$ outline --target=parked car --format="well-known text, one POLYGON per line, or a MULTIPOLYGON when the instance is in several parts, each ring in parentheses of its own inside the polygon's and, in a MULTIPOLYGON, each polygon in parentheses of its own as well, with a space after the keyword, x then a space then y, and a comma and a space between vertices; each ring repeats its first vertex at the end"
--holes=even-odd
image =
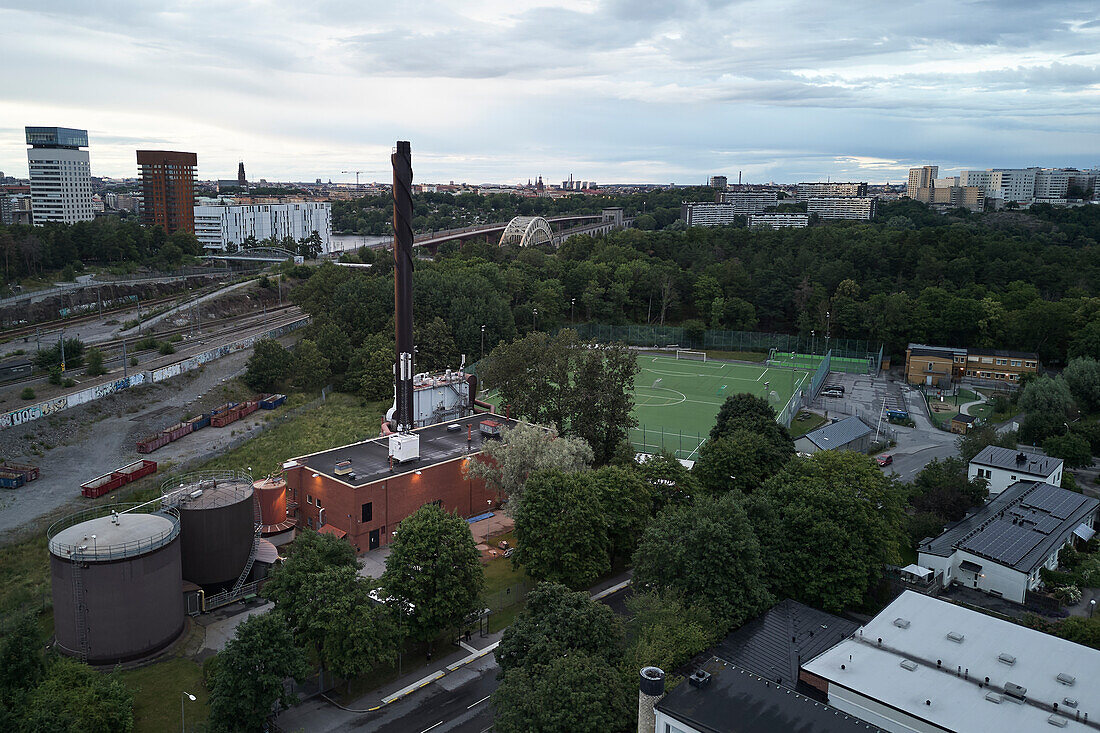
POLYGON ((889 454, 883 454, 876 457, 876 462, 880 467, 884 467, 892 464, 893 460, 893 456, 889 454))
POLYGON ((824 390, 837 391, 844 395, 845 389, 843 385, 830 384, 824 386, 824 390))
POLYGON ((833 388, 827 388, 822 390, 820 394, 827 397, 842 397, 845 395, 841 390, 833 388))

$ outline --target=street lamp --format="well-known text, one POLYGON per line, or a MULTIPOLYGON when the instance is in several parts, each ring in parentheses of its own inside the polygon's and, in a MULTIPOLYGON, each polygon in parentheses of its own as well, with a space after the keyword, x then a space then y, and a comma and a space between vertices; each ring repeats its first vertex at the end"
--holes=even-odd
POLYGON ((195 702, 197 698, 193 695, 185 691, 181 693, 181 733, 185 733, 185 702, 188 700, 195 702))
POLYGON ((1096 605, 1096 601, 1097 600, 1094 599, 1090 600, 1090 606, 1089 617, 1092 618, 1096 605))
POLYGON ((486 327, 485 325, 482 325, 480 330, 481 332, 481 358, 484 359, 484 343, 486 327))
POLYGON ((533 308, 533 330, 537 330, 537 320, 538 312, 537 308, 533 308))
POLYGON ((570 322, 575 322, 574 313, 574 308, 576 297, 572 297, 570 302, 571 302, 570 322))

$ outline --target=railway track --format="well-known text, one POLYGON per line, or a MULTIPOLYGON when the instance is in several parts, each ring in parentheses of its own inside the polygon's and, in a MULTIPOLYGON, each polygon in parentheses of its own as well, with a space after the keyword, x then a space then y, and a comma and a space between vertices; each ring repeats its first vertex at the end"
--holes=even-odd
MULTIPOLYGON (((95 312, 87 314, 56 319, 39 323, 4 329, 0 329, 0 340, 8 341, 32 335, 36 333, 43 334, 49 333, 97 320, 108 314, 127 310, 139 305, 143 310, 155 309, 159 306, 177 301, 181 298, 181 292, 173 295, 151 300, 131 302, 103 310, 103 313, 95 312)), ((189 297, 200 297, 208 294, 223 286, 216 284, 191 292, 189 297)))
MULTIPOLYGON (((305 314, 295 305, 290 304, 269 309, 264 313, 251 313, 203 322, 201 326, 201 335, 204 342, 231 334, 243 334, 257 328, 272 328, 292 322, 305 314), (215 330, 211 331, 211 326, 215 326, 215 330)), ((126 358, 150 354, 154 349, 135 350, 133 347, 136 342, 150 335, 159 341, 163 341, 172 336, 191 332, 191 324, 147 334, 142 334, 127 338, 97 343, 94 347, 104 352, 104 365, 120 364, 123 358, 122 349, 123 342, 127 344, 126 358)), ((0 388, 19 387, 40 382, 48 376, 40 373, 26 377, 0 382, 0 388)), ((189 357, 182 355, 181 360, 189 357)))

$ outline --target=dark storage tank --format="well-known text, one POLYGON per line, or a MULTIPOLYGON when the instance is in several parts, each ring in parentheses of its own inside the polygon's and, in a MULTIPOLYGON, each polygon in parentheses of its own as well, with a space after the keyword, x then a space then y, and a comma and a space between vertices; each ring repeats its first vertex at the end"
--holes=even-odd
POLYGON ((171 486, 163 486, 166 502, 178 508, 181 528, 183 578, 206 588, 216 587, 234 583, 247 564, 256 536, 257 511, 254 502, 251 475, 243 472, 224 471, 192 474, 173 480, 171 486))
POLYGON ((81 512, 54 523, 47 534, 50 557, 55 632, 58 651, 97 664, 111 664, 139 658, 158 651, 174 641, 184 629, 179 515, 172 507, 153 512, 153 507, 118 503, 81 512))

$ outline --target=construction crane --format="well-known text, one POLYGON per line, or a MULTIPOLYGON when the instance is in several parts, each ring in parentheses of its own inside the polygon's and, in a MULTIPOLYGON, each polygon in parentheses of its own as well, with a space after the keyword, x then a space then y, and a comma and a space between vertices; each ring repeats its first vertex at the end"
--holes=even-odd
POLYGON ((344 174, 349 174, 354 173, 356 176, 356 191, 360 190, 359 177, 361 173, 366 171, 354 170, 355 171, 349 170, 345 170, 340 172, 344 174))

